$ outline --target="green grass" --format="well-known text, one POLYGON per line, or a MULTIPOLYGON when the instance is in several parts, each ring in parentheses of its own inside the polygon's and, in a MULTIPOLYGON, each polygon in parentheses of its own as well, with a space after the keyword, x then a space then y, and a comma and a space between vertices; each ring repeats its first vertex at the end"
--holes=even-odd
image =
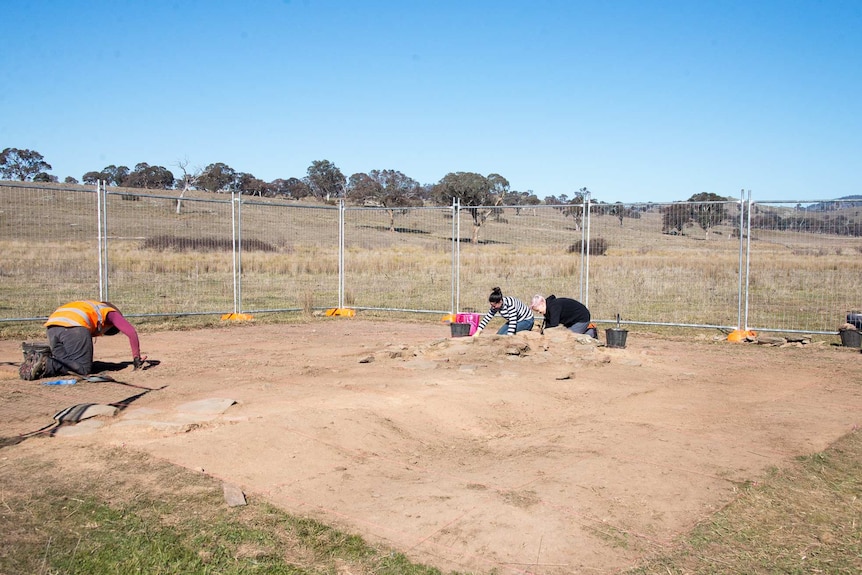
POLYGON ((857 430, 842 438, 826 451, 799 458, 788 468, 774 469, 761 481, 743 486, 736 500, 693 529, 671 553, 652 559, 645 565, 629 572, 629 575, 666 575, 761 574, 765 575, 807 574, 854 575, 862 572, 862 432, 857 430))
MULTIPOLYGON (((433 574, 440 570, 413 564, 400 554, 377 551, 357 536, 346 534, 309 519, 291 517, 265 505, 249 513, 219 513, 205 523, 193 517, 170 525, 163 525, 163 518, 177 512, 176 507, 168 508, 164 501, 141 500, 130 506, 114 508, 93 499, 79 500, 66 498, 61 505, 47 508, 44 512, 79 516, 74 529, 57 529, 51 547, 43 549, 42 560, 52 570, 63 573, 95 573, 206 574, 238 575, 254 573, 280 575, 335 572, 337 563, 370 565, 377 574, 433 574), (255 515, 253 522, 242 515, 255 515)), ((217 501, 203 501, 202 505, 217 506, 217 501)))
MULTIPOLYGON (((247 506, 227 507, 219 480, 122 449, 87 452, 88 464, 100 472, 77 474, 37 450, 11 464, 6 457, 0 468, 0 534, 0 572, 5 575, 118 574, 167 574, 206 575, 274 574, 432 575, 442 573, 436 568, 412 562, 398 551, 369 544, 361 538, 323 524, 311 518, 290 515, 250 496, 247 506)), ((740 485, 737 499, 681 537, 674 547, 644 560, 627 575, 814 574, 854 575, 862 571, 862 431, 849 433, 823 452, 799 458, 784 469, 773 469, 759 481, 740 485)))
POLYGON ((360 537, 335 529, 310 518, 291 516, 263 502, 250 501, 246 506, 228 507, 223 500, 221 484, 212 478, 120 450, 94 456, 113 466, 111 470, 86 477, 66 474, 49 462, 36 459, 15 462, 17 470, 5 465, 0 471, 3 482, 3 508, 0 514, 0 572, 5 575, 128 574, 240 575, 245 574, 289 575, 355 573, 373 573, 383 575, 439 575, 438 569, 411 562, 403 554, 368 544, 360 537))

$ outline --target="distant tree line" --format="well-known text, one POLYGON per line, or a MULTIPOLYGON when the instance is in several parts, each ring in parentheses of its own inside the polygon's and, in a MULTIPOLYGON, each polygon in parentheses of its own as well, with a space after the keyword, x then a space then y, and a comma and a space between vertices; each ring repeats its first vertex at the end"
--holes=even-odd
POLYGON ((773 210, 759 212, 752 215, 751 222, 752 229, 764 229, 780 231, 788 231, 818 233, 827 233, 839 235, 857 237, 862 236, 862 220, 859 216, 862 210, 855 208, 852 216, 843 213, 831 214, 797 209, 787 215, 782 215, 773 210))
MULTIPOLYGON (((586 187, 580 188, 571 198, 566 194, 539 199, 531 190, 522 192, 511 189, 509 181, 502 175, 493 173, 486 176, 475 172, 449 172, 437 183, 423 184, 395 169, 377 169, 347 177, 329 160, 312 161, 304 177, 279 178, 267 183, 249 173, 238 171, 223 163, 212 163, 203 168, 190 169, 188 161, 178 161, 175 168, 182 173, 178 176, 163 166, 138 163, 133 167, 111 165, 82 175, 81 182, 70 176, 63 181, 70 184, 95 184, 101 180, 112 186, 158 190, 182 190, 181 197, 189 190, 201 190, 213 193, 236 193, 261 197, 279 197, 296 200, 312 197, 328 203, 341 198, 357 205, 385 208, 388 212, 392 231, 396 214, 408 208, 423 205, 450 205, 456 198, 471 217, 476 241, 480 228, 489 220, 503 222, 503 207, 516 206, 519 213, 525 206, 553 205, 579 229, 583 220, 584 199, 590 192, 586 187)), ((728 221, 727 203, 733 199, 710 193, 698 193, 685 202, 677 202, 662 207, 662 232, 668 234, 683 234, 686 228, 698 226, 708 235, 710 229, 728 221)), ((753 226, 802 231, 838 230, 832 233, 862 235, 860 220, 841 215, 833 220, 802 213, 784 217, 774 213, 764 213, 751 219, 753 226)), ((38 151, 6 147, 0 154, 0 177, 11 180, 45 182, 57 182, 58 178, 48 173, 52 168, 38 151)), ((619 202, 610 204, 591 199, 592 213, 617 217, 621 226, 626 218, 637 219, 645 211, 652 209, 651 205, 628 206, 619 202)))

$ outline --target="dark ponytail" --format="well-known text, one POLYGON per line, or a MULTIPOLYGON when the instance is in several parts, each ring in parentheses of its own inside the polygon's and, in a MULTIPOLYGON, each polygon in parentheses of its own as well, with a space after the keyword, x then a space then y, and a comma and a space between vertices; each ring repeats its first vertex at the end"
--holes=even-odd
POLYGON ((498 303, 502 301, 503 295, 500 287, 493 288, 488 300, 490 304, 491 303, 498 303))

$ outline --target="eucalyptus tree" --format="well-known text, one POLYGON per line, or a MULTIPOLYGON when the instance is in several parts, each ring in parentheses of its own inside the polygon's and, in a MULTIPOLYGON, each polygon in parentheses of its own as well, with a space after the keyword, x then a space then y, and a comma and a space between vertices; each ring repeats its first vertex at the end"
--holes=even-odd
POLYGON ((701 227, 705 234, 705 238, 708 239, 711 228, 721 224, 728 219, 728 212, 727 207, 728 199, 713 193, 700 193, 692 196, 689 200, 692 204, 692 220, 701 227))
POLYGON ((237 177, 237 185, 240 193, 253 196, 256 195, 260 197, 271 195, 270 190, 270 185, 266 182, 256 177, 249 173, 239 173, 237 177))
POLYGON ((160 189, 165 190, 174 188, 175 182, 175 177, 171 171, 162 166, 150 165, 145 162, 137 163, 135 168, 122 183, 123 186, 148 189, 160 189))
POLYGON ((337 166, 328 160, 320 160, 318 161, 313 161, 307 170, 306 182, 316 197, 329 201, 333 198, 338 198, 343 197, 347 181, 346 178, 337 166))
POLYGON ((437 202, 443 204, 451 203, 453 198, 457 198, 461 207, 467 210, 473 221, 472 243, 478 243, 480 229, 496 206, 502 202, 502 196, 498 194, 502 184, 501 177, 493 173, 490 178, 474 172, 453 172, 443 177, 434 187, 434 196, 437 202))
POLYGON ((347 192, 349 198, 358 203, 385 208, 389 216, 389 228, 390 232, 395 232, 395 218, 398 213, 403 213, 406 208, 419 206, 423 205, 422 194, 422 186, 415 180, 396 170, 373 170, 368 173, 357 173, 352 175, 348 181, 347 192))
POLYGON ((127 185, 127 181, 131 172, 127 166, 122 166, 110 165, 99 171, 91 171, 84 174, 81 178, 85 184, 95 184, 99 181, 104 181, 106 184, 114 186, 122 186, 127 185))
POLYGON ((285 179, 276 179, 271 182, 270 185, 274 194, 283 196, 294 199, 302 199, 313 194, 307 183, 300 179, 293 177, 285 179))
POLYGON ((728 199, 713 193, 699 193, 692 195, 686 202, 675 202, 662 208, 662 232, 666 234, 682 234, 685 227, 697 225, 704 231, 708 240, 710 228, 722 223, 728 219, 727 205, 728 199))
POLYGON ((0 154, 0 175, 3 179, 24 181, 33 179, 38 175, 52 169, 51 165, 44 161, 44 157, 36 151, 27 149, 5 148, 0 154))
POLYGON ((584 201, 589 191, 587 187, 581 187, 570 200, 567 194, 562 194, 558 197, 552 195, 547 197, 545 203, 549 205, 554 205, 556 209, 562 213, 564 217, 572 217, 574 221, 574 226, 577 231, 581 229, 584 207, 584 201))
POLYGON ((541 201, 531 189, 525 192, 513 191, 508 191, 503 195, 502 204, 506 206, 513 206, 516 214, 520 214, 522 209, 526 206, 535 206, 541 204, 541 201))
POLYGON ((215 163, 209 165, 203 170, 198 178, 198 186, 210 192, 222 192, 237 191, 237 180, 238 174, 233 168, 223 163, 215 163))
POLYGON ((346 198, 355 204, 376 207, 380 206, 378 199, 382 194, 382 186, 368 174, 363 172, 353 173, 348 179, 346 186, 346 198))

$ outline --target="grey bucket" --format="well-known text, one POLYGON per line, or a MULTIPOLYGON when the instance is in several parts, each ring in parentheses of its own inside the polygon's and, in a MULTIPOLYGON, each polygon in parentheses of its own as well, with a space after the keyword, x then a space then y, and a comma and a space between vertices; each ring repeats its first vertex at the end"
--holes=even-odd
POLYGON ((617 328, 608 328, 606 331, 606 346, 612 348, 625 348, 628 330, 617 328))
POLYGON ((862 333, 856 330, 848 329, 841 329, 839 332, 843 346, 858 348, 862 347, 862 333))

